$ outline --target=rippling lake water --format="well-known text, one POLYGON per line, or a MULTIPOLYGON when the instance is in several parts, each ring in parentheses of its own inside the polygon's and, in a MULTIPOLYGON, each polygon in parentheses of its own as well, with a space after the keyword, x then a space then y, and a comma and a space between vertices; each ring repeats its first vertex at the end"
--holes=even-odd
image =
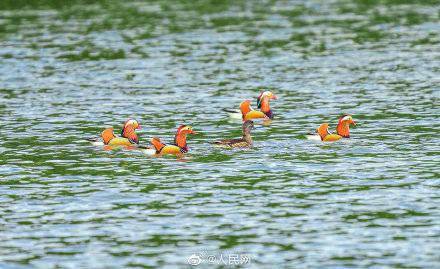
POLYGON ((185 268, 189 257, 194 254, 204 258, 198 268, 237 266, 219 264, 219 256, 248 255, 250 268, 440 268, 440 146, 439 142, 440 52, 440 3, 436 1, 385 0, 377 1, 346 0, 318 1, 151 1, 147 2, 108 0, 95 1, 3 0, 0 4, 0 268, 185 268), (184 158, 150 158, 136 151, 105 151, 88 143, 85 138, 98 135, 105 127, 114 126, 117 131, 129 116, 138 119, 144 127, 139 139, 146 144, 153 135, 171 141, 177 125, 190 123, 199 134, 189 138, 190 153, 184 158), (257 125, 253 133, 255 148, 248 150, 226 150, 213 148, 209 143, 216 139, 240 136, 240 123, 228 119, 221 109, 235 107, 246 97, 254 100, 262 89, 272 90, 280 99, 271 103, 277 117, 270 126, 257 125), (335 128, 338 116, 349 112, 358 123, 349 141, 326 144, 305 140, 304 135, 325 121, 335 128), (208 264, 207 255, 215 255, 218 263, 208 264))

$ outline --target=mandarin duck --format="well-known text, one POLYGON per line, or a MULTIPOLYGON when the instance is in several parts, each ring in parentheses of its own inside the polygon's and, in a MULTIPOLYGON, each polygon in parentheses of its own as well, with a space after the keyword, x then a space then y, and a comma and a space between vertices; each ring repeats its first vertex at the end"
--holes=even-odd
POLYGON ((305 137, 310 140, 317 140, 326 142, 330 142, 339 140, 342 138, 350 138, 350 134, 349 129, 350 125, 356 125, 356 123, 353 119, 351 115, 344 115, 339 118, 335 134, 329 132, 328 129, 328 123, 324 123, 319 126, 316 132, 317 133, 310 134, 305 137))
POLYGON ((271 121, 274 117, 273 113, 270 107, 270 100, 276 100, 277 96, 270 91, 263 91, 257 98, 257 106, 260 111, 253 110, 251 107, 251 101, 247 100, 243 101, 240 105, 240 110, 234 110, 224 109, 230 116, 231 118, 238 119, 242 119, 243 121, 248 120, 257 119, 261 118, 266 120, 271 119, 271 121), (246 116, 248 112, 252 112, 250 114, 246 116))
POLYGON ((104 145, 113 146, 127 146, 138 145, 139 141, 138 137, 135 131, 141 129, 141 127, 138 121, 133 119, 128 119, 124 124, 120 136, 116 136, 112 127, 105 129, 101 134, 101 138, 94 138, 88 139, 93 145, 100 146, 104 145))
POLYGON ((158 156, 165 155, 172 155, 181 156, 189 151, 187 144, 187 134, 197 134, 193 130, 191 126, 181 125, 177 130, 174 140, 173 144, 165 144, 158 138, 154 136, 151 140, 152 147, 146 148, 142 150, 145 154, 150 155, 154 155, 158 156))

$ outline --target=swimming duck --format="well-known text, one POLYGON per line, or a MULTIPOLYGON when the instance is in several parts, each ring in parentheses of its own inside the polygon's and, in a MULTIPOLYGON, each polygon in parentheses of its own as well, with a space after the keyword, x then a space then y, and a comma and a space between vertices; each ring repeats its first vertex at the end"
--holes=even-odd
POLYGON ((164 143, 157 137, 152 138, 150 142, 153 146, 153 148, 147 148, 142 151, 149 155, 174 155, 181 156, 189 151, 186 140, 188 134, 197 134, 193 130, 191 126, 181 125, 178 129, 175 136, 173 144, 168 145, 164 143))
POLYGON ((307 139, 312 140, 316 140, 323 141, 327 142, 340 140, 342 138, 350 138, 349 127, 351 124, 356 125, 356 124, 351 115, 344 115, 339 118, 337 127, 336 128, 336 134, 333 134, 328 131, 328 123, 325 123, 321 124, 316 133, 307 135, 307 139))
POLYGON ((249 120, 246 120, 242 125, 242 131, 243 135, 242 138, 236 139, 227 139, 213 142, 213 144, 220 147, 229 148, 248 148, 252 147, 253 143, 251 136, 251 130, 254 129, 254 125, 253 121, 249 120))
POLYGON ((276 100, 277 96, 270 91, 263 91, 257 98, 257 106, 261 111, 256 111, 251 108, 249 100, 246 100, 240 104, 240 111, 228 109, 224 109, 229 115, 232 119, 241 119, 245 120, 243 116, 249 112, 253 112, 249 115, 248 115, 246 120, 256 119, 260 118, 267 119, 273 119, 274 115, 270 108, 270 100, 276 100), (247 106, 244 108, 245 112, 243 112, 242 104, 247 106), (255 113, 257 112, 263 112, 261 113, 255 113), (266 115, 266 117, 263 116, 266 115))
POLYGON ((99 146, 103 145, 116 146, 127 146, 138 145, 139 141, 138 137, 135 131, 141 129, 141 127, 138 121, 133 119, 128 119, 124 124, 120 136, 116 136, 112 127, 104 130, 101 134, 101 138, 95 138, 87 139, 94 145, 99 146))

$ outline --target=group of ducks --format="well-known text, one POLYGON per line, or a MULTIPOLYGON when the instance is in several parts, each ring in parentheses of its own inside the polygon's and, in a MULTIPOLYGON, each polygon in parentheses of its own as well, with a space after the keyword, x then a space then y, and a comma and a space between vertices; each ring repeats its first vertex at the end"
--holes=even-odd
MULTIPOLYGON (((95 145, 103 145, 108 149, 112 149, 116 147, 138 148, 148 155, 160 156, 163 155, 172 155, 181 156, 189 151, 187 144, 187 135, 196 133, 191 126, 181 125, 177 130, 172 144, 164 144, 159 137, 154 137, 150 140, 151 146, 145 146, 139 145, 139 139, 135 131, 141 129, 139 122, 133 119, 129 119, 124 124, 120 136, 115 135, 113 128, 108 128, 103 131, 100 138, 95 138, 87 139, 95 145)), ((253 143, 251 135, 251 131, 254 127, 254 120, 261 120, 266 124, 273 120, 274 115, 270 107, 270 101, 278 98, 270 91, 264 91, 257 97, 257 106, 259 110, 252 109, 250 100, 246 100, 240 103, 239 110, 225 110, 233 118, 239 118, 243 121, 242 126, 242 137, 235 139, 226 139, 213 142, 214 145, 226 148, 251 148, 253 143)), ((317 140, 325 142, 331 142, 350 137, 349 127, 356 124, 351 115, 342 115, 339 119, 336 129, 336 133, 330 133, 328 123, 321 124, 314 133, 306 135, 306 138, 310 140, 317 140)))

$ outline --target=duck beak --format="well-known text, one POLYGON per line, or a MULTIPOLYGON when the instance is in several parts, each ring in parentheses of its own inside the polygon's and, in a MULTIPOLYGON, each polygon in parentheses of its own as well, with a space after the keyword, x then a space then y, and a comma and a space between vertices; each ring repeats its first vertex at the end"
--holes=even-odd
POLYGON ((350 122, 355 126, 356 126, 356 122, 353 120, 350 122))
POLYGON ((198 134, 198 133, 192 130, 191 131, 190 129, 189 134, 198 134))
POLYGON ((139 126, 135 129, 138 130, 142 130, 142 129, 141 125, 137 125, 139 126))
POLYGON ((279 98, 275 95, 272 95, 271 99, 276 100, 279 98))

